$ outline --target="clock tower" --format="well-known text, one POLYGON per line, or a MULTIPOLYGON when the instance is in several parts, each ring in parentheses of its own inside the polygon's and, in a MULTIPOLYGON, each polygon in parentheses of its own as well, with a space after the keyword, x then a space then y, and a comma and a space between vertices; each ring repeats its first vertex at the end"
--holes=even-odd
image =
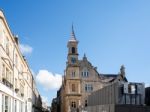
POLYGON ((78 50, 77 45, 78 47, 78 41, 76 39, 73 27, 73 24, 72 26, 72 30, 70 39, 69 39, 67 47, 68 47, 68 59, 67 66, 77 66, 78 64, 78 50))
POLYGON ((67 62, 65 73, 65 111, 63 112, 71 112, 69 111, 73 112, 78 110, 80 106, 81 102, 81 83, 79 68, 78 51, 77 45, 78 47, 78 42, 75 36, 74 30, 72 25, 72 30, 70 39, 69 40, 67 45, 68 49, 67 62))

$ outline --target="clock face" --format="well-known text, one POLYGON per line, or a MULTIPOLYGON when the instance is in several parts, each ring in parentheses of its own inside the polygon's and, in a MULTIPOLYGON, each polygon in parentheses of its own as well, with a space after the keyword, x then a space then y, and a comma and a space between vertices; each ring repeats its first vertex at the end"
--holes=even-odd
POLYGON ((71 61, 73 64, 76 63, 76 58, 72 57, 71 60, 71 61))

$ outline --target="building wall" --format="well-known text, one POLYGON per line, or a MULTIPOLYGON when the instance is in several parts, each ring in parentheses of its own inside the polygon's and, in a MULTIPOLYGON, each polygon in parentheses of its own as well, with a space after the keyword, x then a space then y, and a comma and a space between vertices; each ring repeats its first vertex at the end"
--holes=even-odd
MULTIPOLYGON (((71 79, 67 77, 70 76, 70 72, 67 72, 66 76, 67 76, 66 78, 66 82, 64 87, 65 92, 62 92, 65 97, 62 97, 63 103, 61 103, 63 109, 61 110, 65 109, 64 110, 63 112, 68 112, 70 110, 70 106, 68 105, 71 105, 72 101, 76 102, 76 106, 77 105, 79 109, 82 108, 86 108, 88 101, 88 95, 92 94, 90 93, 99 89, 103 86, 98 75, 98 74, 94 68, 89 64, 87 60, 85 62, 81 62, 81 64, 79 68, 79 72, 77 73, 79 77, 79 79, 76 78, 76 79, 71 80, 71 79), (71 92, 71 88, 72 84, 76 84, 75 85, 76 92, 72 93, 71 92), (87 71, 85 72, 88 72, 88 76, 83 76, 84 70, 86 69, 87 71), (86 87, 87 85, 87 90, 85 89, 86 87)), ((61 91, 63 91, 62 89, 61 91)))
MULTIPOLYGON (((110 84, 99 90, 94 92, 90 95, 89 94, 88 101, 88 111, 95 110, 94 112, 98 112, 103 110, 101 109, 103 109, 108 112, 112 112, 111 108, 116 108, 115 105, 131 105, 135 106, 144 105, 145 94, 144 89, 144 84, 142 83, 132 83, 124 82, 120 81, 122 82, 117 82, 110 84), (134 87, 136 88, 133 88, 134 87)), ((120 107, 123 107, 121 106, 117 106, 118 110, 121 112, 120 107)))
POLYGON ((139 106, 135 105, 115 105, 115 112, 150 112, 150 107, 146 106, 141 106, 137 105, 139 106))
POLYGON ((146 87, 148 88, 145 88, 145 98, 146 96, 145 103, 146 105, 150 106, 150 87, 146 87))
POLYGON ((145 104, 144 99, 145 101, 145 97, 144 84, 142 83, 136 83, 120 82, 117 82, 113 83, 109 85, 104 87, 105 88, 99 89, 100 90, 94 92, 90 95, 89 95, 88 99, 89 97, 89 101, 88 105, 90 106, 97 105, 116 104, 128 104, 139 105, 143 105, 145 104))
POLYGON ((146 106, 134 105, 116 105, 110 104, 112 105, 96 105, 91 107, 93 108, 89 108, 85 111, 88 112, 150 112, 150 107, 146 106))
POLYGON ((13 35, 12 34, 9 28, 3 13, 4 12, 0 11, 0 105, 0 112, 32 112, 32 91, 32 81, 33 79, 32 74, 28 65, 25 59, 20 51, 19 47, 19 43, 18 38, 17 38, 13 35))
POLYGON ((86 61, 82 61, 80 65, 82 66, 80 66, 80 70, 81 86, 81 91, 82 95, 81 100, 81 106, 84 107, 86 106, 86 101, 88 104, 88 95, 92 94, 90 93, 97 90, 103 87, 103 83, 102 85, 101 80, 99 76, 99 75, 93 67, 91 67, 91 66, 88 61, 89 60, 84 60, 86 61), (88 76, 83 76, 83 75, 85 71, 88 72, 88 76), (86 86, 90 88, 91 85, 91 90, 87 89, 89 90, 86 90, 86 86))
POLYGON ((32 87, 33 88, 32 91, 32 112, 41 112, 42 110, 42 100, 38 91, 38 89, 37 89, 35 80, 31 81, 33 82, 32 87))

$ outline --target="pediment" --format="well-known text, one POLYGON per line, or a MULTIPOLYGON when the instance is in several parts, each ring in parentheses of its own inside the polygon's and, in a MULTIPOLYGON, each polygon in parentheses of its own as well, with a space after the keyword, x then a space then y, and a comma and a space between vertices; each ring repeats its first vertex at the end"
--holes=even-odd
POLYGON ((7 58, 1 57, 1 58, 6 65, 7 65, 12 71, 13 67, 9 59, 7 58))

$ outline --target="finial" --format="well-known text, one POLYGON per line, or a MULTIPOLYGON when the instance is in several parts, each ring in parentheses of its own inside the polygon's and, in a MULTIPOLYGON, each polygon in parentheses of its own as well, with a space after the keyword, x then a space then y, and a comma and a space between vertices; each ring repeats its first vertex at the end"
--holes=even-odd
POLYGON ((73 23, 72 21, 72 37, 73 35, 75 39, 75 37, 74 28, 73 23))
POLYGON ((121 65, 121 69, 125 69, 124 65, 121 65))
POLYGON ((83 60, 87 60, 86 54, 84 52, 83 60))
POLYGON ((122 75, 125 75, 125 69, 124 65, 121 65, 120 71, 122 75))
POLYGON ((74 32, 73 21, 72 23, 72 32, 74 32))
POLYGON ((84 52, 84 57, 86 57, 86 54, 84 52))

